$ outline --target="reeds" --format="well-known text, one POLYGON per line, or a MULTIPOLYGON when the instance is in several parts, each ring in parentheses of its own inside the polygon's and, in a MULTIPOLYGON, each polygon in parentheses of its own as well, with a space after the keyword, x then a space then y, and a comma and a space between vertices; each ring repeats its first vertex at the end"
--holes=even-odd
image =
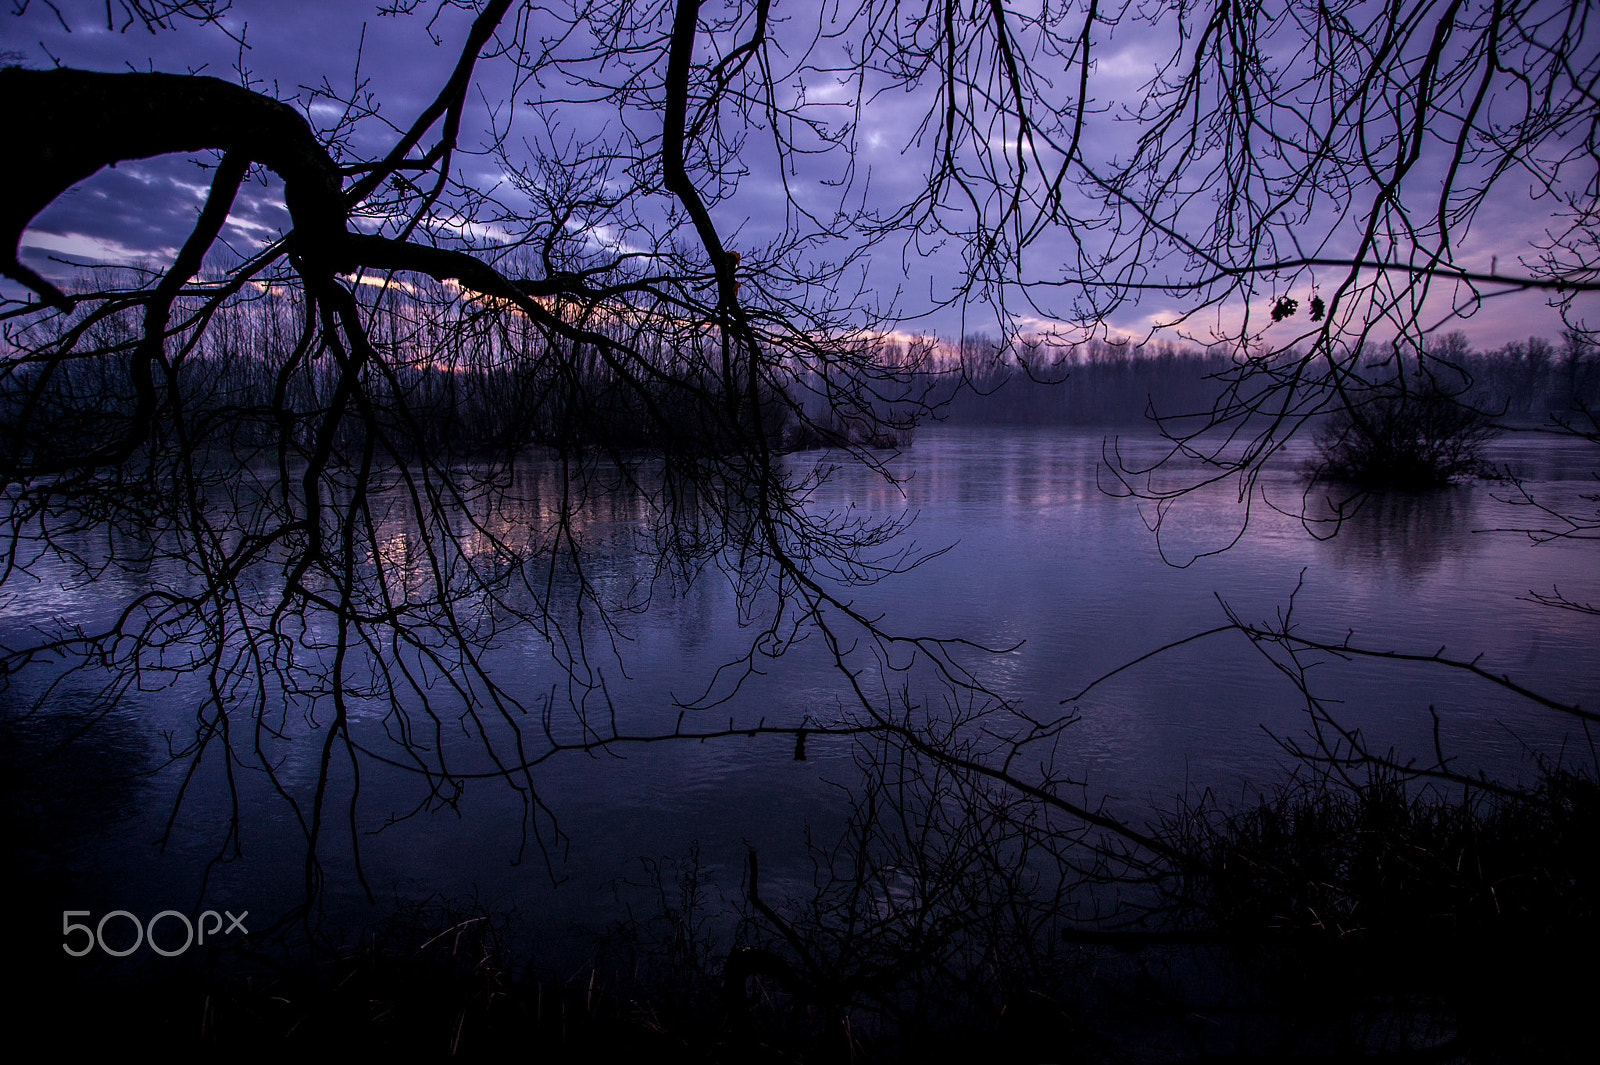
POLYGON ((1279 792, 1238 813, 1193 806, 1168 823, 1168 832, 1188 858, 1174 895, 1178 923, 1214 933, 1234 974, 1283 1025, 1317 1018, 1325 1039, 1338 1027, 1350 1045, 1367 1053, 1456 1046, 1471 1060, 1559 1059, 1581 1042, 1590 976, 1573 977, 1572 961, 1587 969, 1595 944, 1600 905, 1600 785, 1593 774, 1548 766, 1529 789, 1438 791, 1378 770, 1356 785, 1325 776, 1279 792), (1373 1026, 1380 1020, 1391 1029, 1374 1042, 1373 1026))

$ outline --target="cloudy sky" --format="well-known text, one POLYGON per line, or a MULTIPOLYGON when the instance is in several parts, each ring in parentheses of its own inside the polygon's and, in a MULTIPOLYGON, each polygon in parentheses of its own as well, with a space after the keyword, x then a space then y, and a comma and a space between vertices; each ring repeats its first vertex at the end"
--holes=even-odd
MULTIPOLYGON (((23 66, 203 73, 240 83, 296 104, 327 137, 345 136, 343 158, 380 154, 445 83, 470 23, 471 11, 420 3, 410 15, 385 15, 378 3, 305 0, 238 0, 215 26, 176 20, 173 28, 152 32, 139 23, 124 27, 117 3, 108 29, 104 3, 35 2, 0 13, 0 53, 23 66), (336 100, 362 106, 358 123, 336 100)), ((775 5, 776 34, 794 65, 772 73, 784 107, 803 101, 824 130, 789 130, 796 152, 782 166, 759 109, 749 121, 722 116, 734 148, 716 165, 736 181, 714 198, 713 216, 730 247, 755 247, 837 223, 840 210, 885 219, 925 191, 940 141, 927 124, 941 104, 936 83, 905 90, 888 78, 858 97, 854 84, 828 72, 846 64, 873 25, 868 18, 845 24, 835 38, 814 39, 818 21, 808 4, 775 5), (852 150, 827 149, 827 128, 853 127, 852 150)), ((105 169, 39 214, 23 238, 23 260, 49 276, 64 276, 70 263, 161 262, 180 244, 205 197, 210 159, 166 156, 105 169)), ((503 161, 471 150, 499 137, 528 165, 596 137, 610 144, 654 136, 649 115, 571 79, 595 75, 595 64, 548 68, 536 82, 520 78, 512 63, 483 61, 455 172, 464 182, 496 191, 501 206, 535 215, 538 207, 509 183, 503 161)), ((980 197, 967 218, 958 187, 942 201, 949 233, 911 220, 841 273, 840 284, 867 289, 862 303, 883 307, 892 297, 908 328, 945 335, 997 330, 994 300, 958 298, 970 257, 960 234, 977 212, 995 206, 980 197)), ((1172 46, 1169 22, 1099 28, 1090 94, 1095 108, 1085 136, 1100 159, 1130 152, 1142 127, 1125 119, 1172 46)), ((1075 256, 1095 253, 1095 205, 1085 199, 1071 206, 1081 225, 1058 227, 1036 236, 1025 253, 1029 276, 1047 283, 1031 303, 1011 292, 1005 309, 1024 331, 1046 331, 1073 308, 1072 276, 1075 256)), ((1550 224, 1550 201, 1535 203, 1514 180, 1485 202, 1456 259, 1470 270, 1517 263, 1550 224)), ((1543 294, 1523 293, 1490 299, 1466 321, 1447 321, 1452 294, 1444 285, 1426 308, 1427 324, 1464 329, 1481 346, 1535 334, 1556 337, 1563 325, 1543 294)), ((224 236, 244 255, 279 235, 290 223, 271 175, 262 174, 235 208, 224 236)), ((1184 299, 1157 290, 1117 308, 1105 324, 1112 335, 1140 335, 1184 311, 1184 299)), ((541 11, 513 18, 506 33, 523 47, 582 53, 593 44, 541 11)), ((629 219, 606 219, 582 230, 595 246, 625 250, 663 225, 661 211, 646 207, 629 219)), ((1070 63, 1042 47, 1020 57, 1050 93, 1073 94, 1061 73, 1070 63)), ((1196 338, 1237 329, 1245 300, 1210 308, 1184 326, 1196 338)), ((1302 226, 1309 244, 1335 251, 1350 237, 1308 215, 1302 226)), ((491 244, 512 234, 505 212, 455 234, 491 244)), ((845 260, 863 244, 843 239, 805 244, 814 261, 845 260)), ((1286 341, 1305 319, 1271 327, 1263 310, 1273 295, 1263 288, 1251 313, 1272 340, 1286 341)), ((1003 160, 1016 147, 1016 131, 997 123, 978 131, 1003 160)), ((624 178, 615 168, 604 177, 608 189, 624 178)), ((697 58, 718 45, 703 40, 697 58)))

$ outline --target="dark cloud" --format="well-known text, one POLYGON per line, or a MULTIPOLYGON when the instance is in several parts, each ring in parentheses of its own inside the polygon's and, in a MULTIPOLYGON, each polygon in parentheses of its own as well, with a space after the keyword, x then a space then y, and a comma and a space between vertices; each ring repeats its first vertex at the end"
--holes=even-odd
MULTIPOLYGON (((71 272, 68 262, 123 263, 165 259, 186 239, 204 202, 212 176, 206 160, 166 156, 107 167, 68 191, 37 216, 23 239, 23 258, 39 271, 56 276, 71 272)), ((286 231, 291 220, 283 204, 281 184, 273 175, 258 172, 237 197, 222 236, 237 255, 247 255, 286 231)))
POLYGON ((30 230, 37 234, 90 234, 133 248, 157 248, 174 246, 194 223, 210 176, 195 160, 165 157, 142 161, 131 161, 102 170, 65 193, 35 218, 30 230))
POLYGON ((406 108, 437 89, 437 75, 451 69, 465 20, 461 13, 446 13, 434 26, 444 43, 435 46, 424 29, 425 18, 379 16, 377 3, 329 3, 324 0, 237 0, 216 26, 175 18, 172 28, 150 32, 139 26, 107 31, 103 3, 57 0, 65 27, 48 5, 33 3, 21 14, 7 13, 0 21, 0 49, 21 54, 26 65, 46 67, 56 62, 93 71, 153 70, 177 73, 204 73, 288 99, 324 82, 347 89, 356 71, 396 107, 406 108))

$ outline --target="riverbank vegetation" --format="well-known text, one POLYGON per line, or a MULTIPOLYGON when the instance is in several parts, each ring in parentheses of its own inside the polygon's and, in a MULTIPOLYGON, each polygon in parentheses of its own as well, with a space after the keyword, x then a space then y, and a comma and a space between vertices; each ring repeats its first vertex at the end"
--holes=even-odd
POLYGON ((1083 925, 1068 896, 1053 892, 994 820, 970 821, 970 796, 922 794, 939 804, 911 812, 916 840, 857 818, 841 847, 818 856, 826 873, 811 898, 764 899, 754 856, 741 885, 716 885, 694 855, 648 866, 622 922, 591 934, 592 960, 566 973, 536 968, 513 915, 438 900, 406 904, 347 942, 286 928, 192 970, 90 981, 68 1002, 69 977, 29 1010, 36 1024, 59 1024, 92 1008, 99 1023, 78 1045, 112 1047, 133 1032, 179 1061, 221 1054, 253 1060, 349 1052, 472 1060, 511 1053, 573 1063, 620 1055, 672 1062, 952 1062, 989 1060, 1096 1063, 1217 1060, 1423 1060, 1498 1062, 1586 1060, 1590 1042, 1583 963, 1600 942, 1600 790, 1594 770, 1548 766, 1527 789, 1419 790, 1382 770, 1349 782, 1332 775, 1303 779, 1239 810, 1192 803, 1159 827, 1172 858, 1145 868, 1160 903, 1117 927, 1083 925))
MULTIPOLYGON (((1094 339, 1061 346, 1026 338, 1008 350, 987 336, 857 341, 848 373, 812 369, 799 357, 760 385, 760 418, 736 432, 704 412, 728 406, 705 335, 635 336, 620 321, 591 326, 601 340, 633 343, 647 373, 638 380, 603 356, 601 341, 563 340, 516 317, 494 328, 476 320, 481 311, 435 283, 382 290, 372 301, 367 333, 387 369, 366 382, 374 425, 361 418, 341 421, 336 446, 358 450, 368 433, 395 447, 459 457, 593 450, 691 454, 728 449, 757 426, 772 451, 906 447, 920 421, 966 425, 1163 426, 1176 433, 1214 420, 1242 366, 1226 349, 1094 339)), ((1574 332, 1558 346, 1538 337, 1481 350, 1453 332, 1415 356, 1383 363, 1395 376, 1353 380, 1319 393, 1318 476, 1376 485, 1390 468, 1397 484, 1441 483, 1478 470, 1477 457, 1494 424, 1537 425, 1569 412, 1600 407, 1600 348, 1574 332), (1394 459, 1404 449, 1415 468, 1394 459)), ((298 309, 271 289, 203 308, 210 327, 171 365, 170 401, 188 413, 221 462, 291 448, 305 453, 320 423, 306 413, 327 407, 341 376, 332 361, 292 359, 298 309), (225 436, 210 440, 212 426, 226 426, 225 436)), ((0 373, 0 420, 13 463, 124 432, 140 401, 131 356, 138 326, 131 309, 45 322, 45 333, 12 335, 12 343, 49 345, 78 330, 113 357, 46 365, 19 359, 0 373)), ((101 278, 137 288, 139 276, 114 270, 101 278)), ((1302 356, 1288 351, 1269 360, 1292 367, 1302 356)), ((84 276, 77 289, 90 292, 96 279, 84 276)))
MULTIPOLYGON (((949 387, 938 417, 955 424, 1122 426, 1167 422, 1177 433, 1209 421, 1229 404, 1228 391, 1242 364, 1232 352, 1165 341, 1148 343, 1094 341, 1057 347, 1027 340, 1006 352, 990 337, 973 336, 939 348, 958 357, 965 388, 949 387)), ((1463 333, 1452 333, 1425 345, 1420 358, 1383 356, 1379 373, 1350 377, 1342 392, 1331 387, 1319 392, 1323 417, 1348 420, 1347 402, 1358 411, 1371 402, 1401 408, 1394 398, 1409 394, 1420 398, 1412 417, 1447 418, 1446 406, 1462 413, 1462 418, 1527 426, 1549 423, 1549 418, 1600 405, 1600 348, 1577 332, 1554 344, 1540 337, 1475 349, 1463 333), (1413 384, 1403 390, 1402 375, 1413 384)), ((1261 368, 1299 366, 1303 353, 1292 351, 1272 354, 1261 368)))
POLYGON ((1407 390, 1391 386, 1357 405, 1340 408, 1314 432, 1315 456, 1306 463, 1308 473, 1313 479, 1350 484, 1363 489, 1425 489, 1441 487, 1462 478, 1494 475, 1483 456, 1484 446, 1500 432, 1485 413, 1439 387, 1433 379, 1407 390))

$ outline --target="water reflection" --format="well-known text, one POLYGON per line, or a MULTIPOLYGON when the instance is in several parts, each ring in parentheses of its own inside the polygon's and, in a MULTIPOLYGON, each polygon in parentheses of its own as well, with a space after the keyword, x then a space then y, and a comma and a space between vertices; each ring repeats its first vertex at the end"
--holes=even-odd
MULTIPOLYGON (((1073 708, 1060 700, 1130 659, 1223 621, 1219 598, 1249 621, 1278 618, 1296 587, 1295 618, 1309 635, 1429 652, 1441 644, 1585 705, 1600 694, 1587 619, 1518 599, 1555 582, 1574 598, 1600 601, 1600 573, 1580 544, 1530 550, 1523 539, 1473 534, 1502 518, 1493 490, 1477 485, 1426 496, 1374 497, 1329 541, 1312 538, 1295 515, 1257 507, 1245 537, 1230 551, 1175 570, 1162 557, 1136 504, 1101 492, 1105 442, 1097 432, 932 429, 892 464, 898 485, 843 467, 811 493, 808 508, 875 519, 915 518, 909 538, 921 552, 949 551, 929 565, 839 593, 891 631, 951 635, 1012 652, 963 658, 992 690, 1039 720, 1076 711, 1082 720, 1061 733, 1056 768, 1135 816, 1194 786, 1233 796, 1284 772, 1284 754, 1262 728, 1289 736, 1306 727, 1300 695, 1245 639, 1216 637, 1117 676, 1073 708)), ((737 568, 659 565, 660 480, 594 486, 577 507, 565 506, 563 470, 529 459, 505 489, 420 518, 403 484, 379 495, 367 564, 373 602, 419 603, 445 551, 463 615, 478 609, 493 640, 480 662, 505 697, 505 717, 466 718, 452 685, 480 683, 438 669, 401 701, 353 700, 351 733, 370 750, 388 750, 405 731, 458 774, 460 793, 432 803, 417 776, 386 765, 362 777, 359 831, 424 808, 365 843, 373 883, 457 894, 481 888, 488 902, 516 904, 559 923, 595 917, 607 897, 602 888, 640 854, 678 854, 698 839, 710 864, 737 871, 745 842, 760 842, 773 879, 806 877, 803 831, 842 817, 842 791, 858 772, 851 742, 813 736, 800 763, 792 741, 769 736, 573 753, 540 764, 530 778, 572 844, 555 859, 575 888, 553 894, 536 862, 512 867, 526 810, 505 781, 465 779, 494 768, 484 749, 577 739, 597 720, 638 736, 705 727, 827 719, 853 698, 831 650, 820 638, 805 639, 776 659, 751 653, 770 604, 739 593, 737 568), (588 721, 539 718, 570 691, 551 647, 603 679, 588 721), (707 711, 684 711, 726 664, 750 655, 750 669, 707 711), (614 628, 594 624, 595 601, 613 609, 614 628), (505 612, 540 617, 540 625, 501 625, 505 612)), ((1446 737, 1489 771, 1518 770, 1525 744, 1555 750, 1566 727, 1438 672, 1328 663, 1316 679, 1378 743, 1431 748, 1430 704, 1447 713, 1446 737)), ((182 580, 174 555, 141 556, 128 544, 122 556, 147 559, 85 586, 69 568, 36 566, 40 581, 0 612, 0 641, 15 647, 32 623, 104 615, 155 580, 182 580)), ((299 692, 273 691, 282 737, 264 740, 284 789, 303 801, 316 776, 326 703, 311 683, 299 692)), ((1170 543, 1203 550, 1229 543, 1243 516, 1226 485, 1171 512, 1170 543)), ((201 846, 151 862, 95 845, 104 881, 162 879, 192 893, 210 856, 201 846)), ((191 690, 128 691, 120 708, 151 743, 161 729, 193 728, 191 690)), ((841 652, 860 682, 939 707, 921 663, 896 676, 861 647, 841 652)), ((294 824, 251 825, 255 881, 294 872, 294 824)), ((1262 480, 1271 500, 1297 500, 1303 490, 1290 456, 1262 480)), ((283 811, 271 787, 257 779, 245 789, 251 811, 283 811)), ((1133 463, 1160 456, 1160 440, 1130 436, 1118 445, 1133 463)), ((226 795, 221 779, 204 780, 196 793, 214 823, 226 795)), ((133 790, 114 800, 141 818, 155 817, 159 802, 133 790)), ((788 459, 796 477, 830 461, 815 453, 788 459)), ((328 878, 355 905, 348 868, 328 878)), ((335 774, 335 790, 347 800, 352 780, 335 774)), ((302 650, 306 676, 324 665, 302 650)))
MULTIPOLYGON (((1415 580, 1437 569, 1443 560, 1472 554, 1480 542, 1471 535, 1474 506, 1473 494, 1483 489, 1471 486, 1456 486, 1425 493, 1403 492, 1376 493, 1363 498, 1355 512, 1335 528, 1318 529, 1324 552, 1330 555, 1332 564, 1356 571, 1389 574, 1415 580)), ((1335 497, 1333 505, 1315 498, 1313 507, 1320 503, 1330 513, 1346 501, 1335 497)))

